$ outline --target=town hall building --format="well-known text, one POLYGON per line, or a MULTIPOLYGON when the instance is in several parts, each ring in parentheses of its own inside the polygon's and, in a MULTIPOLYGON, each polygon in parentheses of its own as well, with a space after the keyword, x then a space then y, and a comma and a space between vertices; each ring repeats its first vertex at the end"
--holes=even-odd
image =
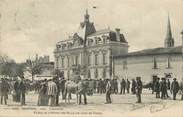
POLYGON ((65 40, 58 42, 54 51, 55 63, 55 69, 59 70, 63 72, 64 72, 64 76, 66 79, 70 79, 74 77, 73 75, 76 74, 82 76, 82 78, 96 79, 100 79, 111 78, 113 74, 113 56, 122 55, 126 55, 128 52, 128 43, 123 34, 121 33, 119 28, 116 28, 114 31, 108 28, 106 29, 100 30, 96 30, 94 23, 90 21, 90 17, 87 10, 86 9, 86 13, 84 16, 84 21, 80 23, 79 30, 65 40))

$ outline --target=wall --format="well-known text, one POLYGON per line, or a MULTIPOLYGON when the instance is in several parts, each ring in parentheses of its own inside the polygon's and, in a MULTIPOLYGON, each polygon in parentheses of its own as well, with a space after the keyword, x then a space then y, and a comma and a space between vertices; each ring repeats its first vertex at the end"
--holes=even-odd
POLYGON ((166 75, 163 73, 173 73, 171 74, 173 78, 177 78, 180 82, 181 77, 182 78, 181 74, 182 70, 182 58, 181 54, 177 55, 173 54, 170 55, 160 55, 150 56, 152 55, 146 56, 135 56, 124 58, 116 58, 114 59, 115 75, 119 76, 120 78, 125 77, 125 78, 127 77, 130 79, 134 78, 137 76, 141 76, 143 81, 148 82, 152 80, 152 76, 154 75, 158 75, 159 77, 163 77, 166 75), (155 56, 157 63, 157 69, 153 69, 154 64, 153 60, 155 56), (167 60, 168 56, 170 59, 170 68, 167 68, 168 64, 167 60), (127 69, 124 69, 124 61, 127 61, 127 69))

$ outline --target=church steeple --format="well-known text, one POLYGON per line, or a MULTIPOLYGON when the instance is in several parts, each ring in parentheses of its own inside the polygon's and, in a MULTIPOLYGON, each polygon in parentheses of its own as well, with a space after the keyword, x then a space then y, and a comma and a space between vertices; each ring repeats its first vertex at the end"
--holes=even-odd
POLYGON ((165 41, 165 47, 174 47, 174 40, 172 36, 171 26, 170 22, 170 18, 168 14, 168 20, 167 29, 165 41))
POLYGON ((87 8, 86 10, 86 14, 84 16, 84 20, 85 24, 87 22, 89 22, 89 16, 87 8))
POLYGON ((172 38, 172 34, 171 29, 170 19, 168 15, 168 19, 167 30, 166 38, 170 38, 168 39, 172 38))

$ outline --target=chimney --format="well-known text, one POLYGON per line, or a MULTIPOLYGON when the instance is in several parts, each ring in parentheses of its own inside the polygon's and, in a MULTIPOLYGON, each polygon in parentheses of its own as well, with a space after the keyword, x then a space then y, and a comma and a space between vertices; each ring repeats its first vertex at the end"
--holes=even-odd
POLYGON ((116 28, 115 31, 116 29, 116 40, 119 41, 120 41, 120 28, 116 28))

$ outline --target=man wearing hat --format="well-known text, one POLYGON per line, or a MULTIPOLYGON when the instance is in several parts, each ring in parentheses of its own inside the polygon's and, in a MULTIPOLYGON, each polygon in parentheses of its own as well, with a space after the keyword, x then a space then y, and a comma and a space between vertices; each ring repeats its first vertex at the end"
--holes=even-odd
POLYGON ((109 79, 107 79, 106 92, 106 104, 110 104, 111 102, 111 92, 112 88, 111 87, 111 83, 109 79))
POLYGON ((165 99, 166 97, 165 98, 167 90, 167 86, 165 78, 161 78, 160 88, 161 94, 161 99, 165 99))
POLYGON ((59 100, 60 92, 60 82, 59 77, 54 77, 53 80, 55 83, 57 87, 56 100, 56 106, 60 105, 59 104, 59 100))
POLYGON ((137 99, 137 103, 141 103, 141 98, 142 88, 142 84, 141 77, 136 77, 136 93, 137 99))
POLYGON ((7 80, 2 78, 1 81, 1 88, 0 86, 1 92, 1 104, 3 104, 3 100, 4 100, 4 104, 7 105, 8 93, 9 89, 9 85, 7 81, 7 80))
POLYGON ((171 85, 171 93, 173 93, 173 100, 176 100, 176 94, 178 93, 179 89, 179 85, 177 81, 176 82, 176 78, 172 79, 174 80, 171 85))
POLYGON ((78 88, 79 100, 79 104, 83 103, 82 102, 81 98, 82 100, 82 96, 83 94, 84 102, 85 106, 87 103, 87 96, 86 95, 87 91, 86 87, 87 88, 86 84, 86 80, 85 82, 82 78, 82 80, 79 80, 78 84, 78 88))
POLYGON ((20 97, 21 105, 25 105, 25 101, 26 97, 25 92, 26 94, 26 87, 27 89, 24 78, 23 76, 21 79, 21 81, 19 86, 20 90, 20 95, 21 99, 20 97))
POLYGON ((159 79, 161 78, 157 78, 155 83, 154 86, 154 90, 156 93, 156 98, 160 98, 160 86, 159 79))

